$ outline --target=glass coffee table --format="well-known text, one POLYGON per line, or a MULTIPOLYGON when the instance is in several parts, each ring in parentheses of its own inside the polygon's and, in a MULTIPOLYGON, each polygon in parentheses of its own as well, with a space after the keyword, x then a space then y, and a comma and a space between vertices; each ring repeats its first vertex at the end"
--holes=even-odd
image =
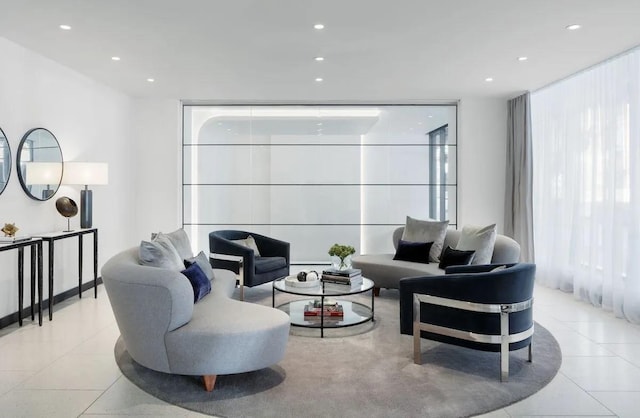
POLYGON ((374 322, 374 296, 373 292, 374 284, 372 280, 365 278, 360 286, 350 287, 346 286, 342 289, 331 286, 325 286, 321 281, 316 287, 295 287, 287 284, 287 277, 278 279, 273 282, 272 301, 272 306, 289 314, 292 326, 320 329, 320 335, 323 339, 325 329, 346 327, 358 325, 370 321, 374 322), (323 309, 316 317, 305 316, 305 307, 315 303, 321 306, 338 304, 342 306, 343 315, 339 317, 325 315, 323 309), (291 300, 276 306, 276 292, 289 294, 304 297, 301 299, 291 300), (365 293, 371 292, 370 306, 354 300, 345 299, 343 298, 365 293))

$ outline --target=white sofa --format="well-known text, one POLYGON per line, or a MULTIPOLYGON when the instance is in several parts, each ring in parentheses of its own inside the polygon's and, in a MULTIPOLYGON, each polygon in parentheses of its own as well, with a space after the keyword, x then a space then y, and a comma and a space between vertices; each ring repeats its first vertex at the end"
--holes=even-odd
POLYGON ((231 299, 236 283, 236 276, 232 271, 215 269, 211 293, 194 304, 194 291, 188 279, 179 272, 168 269, 140 265, 138 257, 138 248, 134 247, 115 255, 102 268, 102 277, 122 338, 131 357, 141 365, 154 370, 174 374, 203 376, 206 390, 212 390, 217 375, 241 373, 261 369, 279 362, 284 356, 289 333, 290 321, 288 315, 277 309, 231 299))
MULTIPOLYGON (((352 266, 361 269, 363 276, 369 278, 375 283, 376 291, 382 288, 399 288, 400 279, 407 277, 430 275, 441 275, 445 272, 438 267, 438 263, 431 263, 427 264, 397 260, 393 260, 394 254, 371 254, 352 257, 352 266)), ((520 245, 511 238, 498 234, 496 238, 491 263, 515 263, 519 261, 520 253, 520 245)), ((460 237, 460 231, 449 228, 446 233, 443 248, 450 247, 454 249, 460 237)), ((404 227, 398 227, 392 235, 393 244, 396 249, 404 231, 404 227)))

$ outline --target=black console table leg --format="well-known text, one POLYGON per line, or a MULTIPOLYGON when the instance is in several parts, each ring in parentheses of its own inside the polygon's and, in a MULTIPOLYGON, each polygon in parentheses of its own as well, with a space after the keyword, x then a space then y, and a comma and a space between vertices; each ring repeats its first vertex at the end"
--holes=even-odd
POLYGON ((31 260, 30 267, 30 284, 31 316, 32 321, 35 320, 35 294, 36 288, 35 290, 36 284, 36 258, 37 246, 38 245, 34 244, 30 246, 30 257, 31 255, 30 262, 31 260))
POLYGON ((20 247, 18 250, 18 318, 19 326, 22 326, 23 296, 24 290, 24 248, 20 247))
POLYGON ((49 298, 48 302, 49 316, 50 321, 52 320, 53 312, 53 298, 54 290, 53 292, 54 274, 54 240, 49 242, 48 254, 49 258, 48 263, 48 294, 49 298))
POLYGON ((38 250, 37 251, 38 265, 37 269, 38 273, 37 272, 38 290, 38 314, 39 326, 42 326, 42 308, 43 276, 43 248, 42 241, 38 241, 37 246, 38 250))
POLYGON ((78 288, 79 298, 82 298, 82 284, 83 262, 82 263, 83 256, 83 235, 81 234, 77 236, 79 240, 78 244, 79 248, 78 257, 78 263, 79 275, 78 288))
POLYGON ((94 239, 93 242, 93 246, 94 256, 93 260, 94 264, 93 263, 94 271, 94 298, 98 299, 97 298, 98 289, 97 291, 98 267, 98 230, 96 229, 93 234, 94 239))

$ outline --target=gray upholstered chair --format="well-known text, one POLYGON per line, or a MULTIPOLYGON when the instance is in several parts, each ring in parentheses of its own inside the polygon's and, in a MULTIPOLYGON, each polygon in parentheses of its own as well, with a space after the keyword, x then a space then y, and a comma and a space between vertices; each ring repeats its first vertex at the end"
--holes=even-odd
POLYGON ((487 265, 453 266, 446 268, 446 275, 404 278, 400 280, 400 313, 401 333, 414 336, 414 363, 421 364, 420 338, 424 338, 474 349, 501 353, 501 380, 507 381, 509 372, 509 352, 528 347, 531 362, 531 341, 534 330, 532 311, 535 264, 506 264, 506 268, 495 270, 501 265, 487 265))
POLYGON ((232 270, 239 275, 240 299, 244 299, 244 286, 253 287, 289 275, 290 243, 259 234, 237 230, 219 230, 209 233, 210 253, 213 268, 232 270), (255 254, 254 250, 236 241, 248 239, 249 235, 253 237, 260 255, 255 254))

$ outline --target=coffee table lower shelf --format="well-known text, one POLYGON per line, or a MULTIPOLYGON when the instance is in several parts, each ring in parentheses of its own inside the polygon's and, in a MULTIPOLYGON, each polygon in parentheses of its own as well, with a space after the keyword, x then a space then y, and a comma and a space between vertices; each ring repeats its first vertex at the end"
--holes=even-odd
POLYGON ((338 304, 342 305, 344 314, 343 317, 320 317, 304 317, 304 308, 309 302, 313 302, 313 299, 306 299, 287 302, 277 306, 277 308, 289 314, 291 321, 291 325, 300 327, 313 328, 317 328, 321 330, 321 337, 324 337, 324 329, 348 327, 362 324, 374 320, 373 311, 371 307, 359 302, 344 300, 336 300, 338 304))

